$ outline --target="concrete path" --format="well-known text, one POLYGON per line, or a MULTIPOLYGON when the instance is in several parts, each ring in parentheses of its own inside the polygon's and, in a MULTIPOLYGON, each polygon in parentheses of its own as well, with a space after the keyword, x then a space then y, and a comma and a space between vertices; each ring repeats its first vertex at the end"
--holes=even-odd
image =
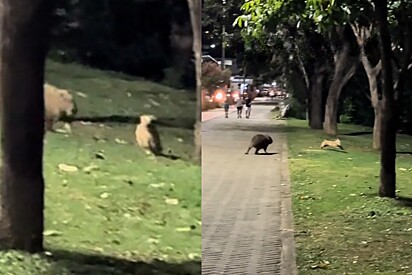
POLYGON ((286 138, 277 125, 281 123, 270 119, 270 111, 274 107, 261 104, 253 104, 251 119, 236 119, 236 113, 232 112, 228 118, 224 118, 224 113, 222 109, 220 115, 215 111, 203 116, 205 120, 202 125, 202 275, 217 275, 221 274, 236 275, 276 274, 289 275, 297 274, 296 268, 292 218, 290 196, 286 138), (266 133, 271 135, 275 142, 267 150, 274 155, 254 155, 252 149, 249 155, 244 155, 248 144, 253 135, 258 133, 266 133))

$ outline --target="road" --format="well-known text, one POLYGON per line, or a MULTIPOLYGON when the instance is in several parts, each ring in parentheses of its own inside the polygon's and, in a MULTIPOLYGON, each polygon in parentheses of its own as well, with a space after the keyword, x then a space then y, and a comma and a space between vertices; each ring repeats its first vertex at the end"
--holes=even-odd
POLYGON ((289 176, 288 171, 286 138, 282 132, 281 122, 271 119, 270 111, 275 106, 266 104, 258 99, 252 107, 251 119, 237 119, 235 112, 230 113, 229 118, 224 118, 224 110, 209 112, 203 115, 202 130, 202 263, 202 275, 234 274, 239 275, 272 274, 292 275, 297 274, 296 270, 290 195, 289 176), (270 155, 254 155, 252 151, 250 155, 244 155, 248 144, 253 135, 258 133, 266 133, 271 135, 275 142, 267 148, 270 155))

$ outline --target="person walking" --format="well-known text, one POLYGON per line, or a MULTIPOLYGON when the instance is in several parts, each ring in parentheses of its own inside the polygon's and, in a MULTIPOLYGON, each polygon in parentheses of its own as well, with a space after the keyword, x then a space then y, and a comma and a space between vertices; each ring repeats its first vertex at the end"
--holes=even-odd
POLYGON ((228 114, 230 105, 230 95, 229 93, 226 97, 224 104, 225 118, 228 118, 228 114))
POLYGON ((245 101, 246 109, 246 118, 248 119, 250 118, 251 110, 251 106, 252 100, 250 96, 248 96, 245 101))
POLYGON ((238 117, 237 115, 237 118, 241 118, 242 117, 242 113, 244 102, 243 98, 241 97, 243 96, 239 96, 239 98, 236 103, 237 113, 238 117))

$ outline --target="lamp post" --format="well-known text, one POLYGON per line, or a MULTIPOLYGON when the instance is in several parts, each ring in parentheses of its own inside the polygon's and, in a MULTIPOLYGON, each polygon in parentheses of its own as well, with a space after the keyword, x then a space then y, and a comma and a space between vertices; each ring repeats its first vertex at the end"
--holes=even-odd
POLYGON ((222 0, 223 8, 222 25, 222 48, 221 65, 223 71, 225 68, 225 38, 226 32, 225 27, 226 19, 225 21, 226 15, 226 9, 225 4, 226 6, 226 0, 222 0))

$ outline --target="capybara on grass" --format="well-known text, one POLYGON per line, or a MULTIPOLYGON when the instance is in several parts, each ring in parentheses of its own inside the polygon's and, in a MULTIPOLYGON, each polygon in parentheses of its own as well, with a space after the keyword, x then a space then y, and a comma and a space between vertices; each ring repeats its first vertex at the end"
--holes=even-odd
POLYGON ((157 156, 162 154, 162 147, 159 134, 153 123, 156 119, 156 117, 152 115, 141 115, 140 118, 140 122, 137 126, 135 132, 136 141, 141 148, 143 148, 148 155, 152 153, 157 156))
POLYGON ((255 154, 259 154, 258 153, 262 148, 266 154, 267 152, 267 148, 270 144, 274 143, 273 142, 272 138, 268 135, 260 134, 258 134, 253 137, 247 150, 245 154, 248 154, 250 150, 254 147, 256 149, 255 154))
POLYGON ((54 131, 53 127, 56 122, 63 117, 68 116, 74 116, 77 112, 77 107, 75 103, 72 95, 69 91, 55 87, 51 85, 46 83, 44 86, 44 91, 45 113, 45 131, 54 131))
POLYGON ((336 140, 332 141, 324 139, 322 143, 321 144, 320 148, 322 149, 329 146, 330 147, 336 148, 340 148, 340 149, 344 150, 344 149, 341 144, 341 142, 339 138, 336 138, 336 140))

